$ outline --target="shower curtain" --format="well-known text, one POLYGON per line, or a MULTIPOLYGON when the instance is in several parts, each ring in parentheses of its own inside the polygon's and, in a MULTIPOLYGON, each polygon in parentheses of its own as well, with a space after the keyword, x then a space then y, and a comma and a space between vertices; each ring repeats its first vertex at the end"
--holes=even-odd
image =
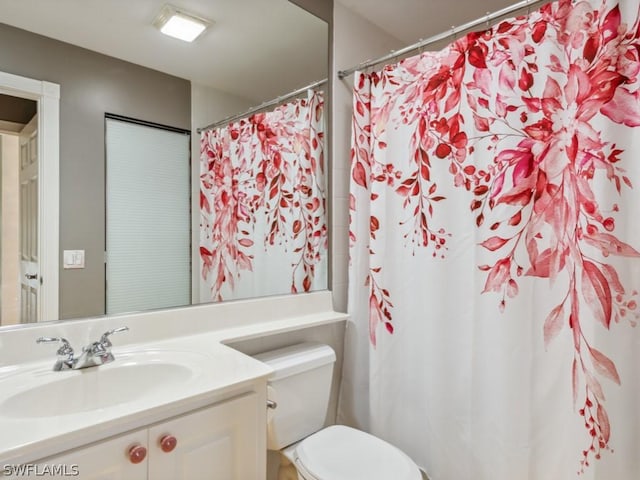
POLYGON ((572 478, 635 480, 640 474, 640 333, 637 328, 640 281, 640 80, 639 1, 558 1, 528 15, 506 20, 488 30, 467 35, 438 52, 422 53, 376 72, 356 74, 351 159, 349 313, 340 412, 340 420, 362 427, 398 446, 425 468, 432 480, 566 480, 572 478))
POLYGON ((217 301, 285 293, 305 292, 326 287, 327 249, 327 233, 325 205, 323 96, 321 92, 309 90, 307 96, 279 106, 270 112, 258 113, 220 128, 204 131, 201 137, 200 244, 200 301, 217 301))

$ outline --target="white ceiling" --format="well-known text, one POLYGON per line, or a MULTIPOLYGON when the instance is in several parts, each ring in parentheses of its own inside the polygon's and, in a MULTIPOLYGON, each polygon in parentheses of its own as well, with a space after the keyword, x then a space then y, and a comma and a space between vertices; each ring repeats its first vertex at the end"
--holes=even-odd
MULTIPOLYGON (((265 101, 327 76, 327 24, 285 0, 0 0, 0 22, 24 29, 177 76, 258 102, 265 101), (213 28, 191 45, 161 34, 150 24, 156 14, 166 2, 214 21, 213 28)), ((518 0, 335 0, 367 19, 404 43, 409 44, 513 4, 518 0)))
POLYGON ((327 73, 328 28, 326 23, 285 0, 0 0, 0 22, 125 60, 180 77, 255 101, 264 101, 326 77, 327 73), (165 3, 170 3, 182 9, 214 21, 213 27, 200 38, 191 44, 165 36, 152 26, 152 20, 165 3))

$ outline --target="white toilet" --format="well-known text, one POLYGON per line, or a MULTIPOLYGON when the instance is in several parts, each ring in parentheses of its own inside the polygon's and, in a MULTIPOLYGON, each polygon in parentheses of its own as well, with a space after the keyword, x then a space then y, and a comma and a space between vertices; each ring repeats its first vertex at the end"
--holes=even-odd
POLYGON ((423 478, 417 465, 403 452, 385 441, 366 433, 346 426, 336 425, 323 428, 328 407, 335 354, 331 347, 316 343, 303 343, 256 355, 257 359, 271 366, 275 371, 269 382, 268 393, 270 407, 268 415, 268 449, 278 451, 283 455, 278 480, 419 480, 423 478))

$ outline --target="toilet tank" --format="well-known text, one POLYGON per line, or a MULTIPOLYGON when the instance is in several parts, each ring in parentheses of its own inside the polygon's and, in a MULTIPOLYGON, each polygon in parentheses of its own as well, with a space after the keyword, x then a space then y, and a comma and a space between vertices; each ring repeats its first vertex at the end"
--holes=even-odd
POLYGON ((259 354, 253 357, 273 367, 274 373, 268 383, 268 399, 277 403, 276 408, 268 410, 268 440, 267 445, 269 450, 279 450, 306 437, 324 427, 328 407, 334 363, 336 359, 335 353, 331 347, 324 344, 307 342, 259 354))

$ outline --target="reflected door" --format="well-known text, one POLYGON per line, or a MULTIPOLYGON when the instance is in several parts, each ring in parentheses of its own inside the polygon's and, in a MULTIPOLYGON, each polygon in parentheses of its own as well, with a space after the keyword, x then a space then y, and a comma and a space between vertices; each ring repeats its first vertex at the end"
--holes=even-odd
POLYGON ((20 171, 19 175, 20 183, 20 253, 20 282, 21 286, 20 313, 21 323, 37 322, 39 317, 39 294, 40 286, 38 240, 38 174, 39 170, 37 144, 37 116, 35 116, 20 133, 20 150, 19 159, 20 171))

